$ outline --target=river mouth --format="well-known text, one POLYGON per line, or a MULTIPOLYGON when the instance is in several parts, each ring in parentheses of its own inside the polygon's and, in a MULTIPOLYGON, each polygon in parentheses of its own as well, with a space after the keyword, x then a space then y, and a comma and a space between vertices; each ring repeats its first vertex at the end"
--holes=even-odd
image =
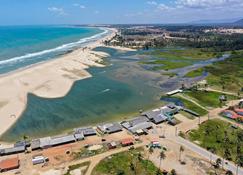
POLYGON ((157 107, 165 103, 160 98, 163 93, 180 87, 182 82, 188 80, 185 78, 177 76, 172 79, 158 71, 153 71, 145 69, 139 62, 147 57, 142 53, 145 51, 126 52, 108 48, 99 47, 94 50, 99 51, 103 51, 108 53, 111 55, 103 60, 107 67, 100 68, 94 67, 87 69, 93 76, 93 77, 75 82, 74 86, 66 96, 61 98, 53 99, 40 98, 32 94, 28 94, 28 102, 27 107, 20 119, 2 136, 1 140, 9 142, 19 140, 25 135, 35 138, 50 135, 60 134, 71 131, 76 127, 93 125, 109 121, 119 121, 123 119, 139 115, 139 111, 157 107))

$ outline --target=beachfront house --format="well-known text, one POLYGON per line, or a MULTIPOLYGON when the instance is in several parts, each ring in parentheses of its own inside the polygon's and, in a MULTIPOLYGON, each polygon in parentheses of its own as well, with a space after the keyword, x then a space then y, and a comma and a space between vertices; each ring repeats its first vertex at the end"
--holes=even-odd
POLYGON ((108 123, 106 124, 102 124, 97 126, 97 130, 103 134, 110 134, 122 131, 122 126, 118 123, 108 123))
POLYGON ((2 156, 14 154, 25 152, 26 147, 24 146, 13 146, 15 147, 5 148, 0 150, 0 156, 2 156))
POLYGON ((74 129, 74 134, 81 133, 82 133, 84 137, 91 136, 97 135, 96 134, 96 132, 94 128, 90 127, 83 127, 85 128, 80 128, 74 129))
POLYGON ((179 112, 181 109, 181 107, 177 106, 174 104, 168 104, 168 105, 161 107, 161 113, 167 116, 167 118, 169 114, 170 118, 172 116, 179 112))
POLYGON ((44 137, 46 138, 42 138, 38 139, 40 140, 40 148, 45 149, 49 148, 50 146, 51 148, 51 142, 50 144, 51 140, 51 137, 44 137))
POLYGON ((83 133, 75 133, 74 136, 77 142, 78 141, 84 140, 84 136, 83 133))
POLYGON ((143 116, 139 116, 141 117, 137 117, 128 121, 125 121, 121 122, 121 125, 133 134, 138 135, 147 134, 149 129, 153 128, 152 127, 152 124, 147 117, 143 116))
POLYGON ((159 124, 165 121, 168 121, 172 119, 174 114, 178 113, 182 108, 182 107, 177 106, 173 104, 169 104, 167 105, 162 107, 158 109, 156 109, 149 111, 143 112, 142 115, 147 117, 149 120, 155 124, 159 124))
POLYGON ((150 121, 156 124, 159 124, 167 120, 167 118, 162 112, 161 114, 161 110, 157 109, 156 110, 148 111, 141 114, 145 116, 150 120, 150 121))
POLYGON ((40 139, 35 139, 31 141, 31 150, 33 151, 41 148, 40 145, 40 139))
POLYGON ((74 136, 75 135, 66 135, 64 136, 52 137, 50 141, 50 145, 53 146, 57 146, 61 145, 75 142, 76 140, 74 136))

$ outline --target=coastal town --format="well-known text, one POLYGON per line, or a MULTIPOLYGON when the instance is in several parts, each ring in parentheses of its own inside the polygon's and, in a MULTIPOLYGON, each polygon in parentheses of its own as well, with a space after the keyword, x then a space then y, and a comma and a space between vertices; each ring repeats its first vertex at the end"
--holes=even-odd
MULTIPOLYGON (((173 103, 169 103, 159 108, 147 111, 139 111, 139 116, 119 122, 107 123, 99 124, 95 126, 76 128, 71 132, 65 135, 57 136, 52 136, 30 140, 26 138, 15 143, 13 146, 0 149, 0 171, 9 174, 45 174, 44 172, 51 174, 55 172, 61 174, 67 173, 70 166, 84 162, 89 162, 88 165, 81 166, 76 168, 76 172, 90 174, 97 164, 104 158, 116 153, 141 147, 145 147, 147 154, 152 154, 156 157, 159 152, 149 153, 149 149, 160 149, 164 148, 166 154, 172 151, 174 155, 178 151, 172 150, 168 145, 175 144, 182 147, 187 150, 188 154, 193 154, 206 164, 216 163, 217 159, 223 159, 208 151, 201 148, 195 143, 189 142, 184 138, 183 133, 187 133, 196 128, 201 124, 210 120, 220 120, 231 123, 232 127, 242 129, 242 120, 243 100, 227 101, 225 98, 226 103, 223 107, 209 110, 208 116, 201 116, 196 112, 183 106, 179 106, 173 103), (194 118, 190 119, 185 116, 185 112, 194 118)), ((200 174, 207 170, 200 170, 191 162, 183 166, 184 162, 178 162, 173 165, 163 166, 163 173, 168 172, 172 169, 177 169, 184 166, 192 169, 187 171, 188 172, 200 174)), ((242 174, 242 169, 238 167, 233 163, 224 160, 225 165, 224 169, 238 174, 242 174)), ((168 97, 178 94, 182 94, 186 90, 180 89, 166 93, 168 97)), ((179 157, 173 156, 171 161, 176 162, 179 157)), ((156 165, 157 159, 151 159, 156 165)))
POLYGON ((0 175, 243 175, 243 18, 242 14, 243 0, 151 0, 123 1, 73 0, 17 1, 1 0, 0 5, 0 175))

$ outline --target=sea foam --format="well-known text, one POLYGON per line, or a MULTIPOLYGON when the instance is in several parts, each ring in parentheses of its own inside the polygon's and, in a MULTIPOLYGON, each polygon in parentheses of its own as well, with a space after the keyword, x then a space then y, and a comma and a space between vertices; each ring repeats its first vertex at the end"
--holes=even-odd
POLYGON ((99 28, 104 31, 102 32, 92 36, 80 39, 79 41, 66 44, 62 45, 52 49, 49 49, 37 52, 25 54, 25 55, 15 57, 5 60, 0 61, 0 65, 9 64, 10 64, 23 61, 26 59, 32 58, 35 57, 40 56, 54 52, 61 51, 65 51, 69 49, 71 49, 85 43, 90 42, 97 39, 101 37, 109 32, 109 30, 104 28, 99 28))

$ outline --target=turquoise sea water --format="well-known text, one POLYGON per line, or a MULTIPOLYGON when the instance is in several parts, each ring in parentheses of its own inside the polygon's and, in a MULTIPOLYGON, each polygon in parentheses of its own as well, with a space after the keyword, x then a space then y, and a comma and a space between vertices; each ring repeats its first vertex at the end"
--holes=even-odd
POLYGON ((139 115, 139 110, 153 107, 160 104, 160 88, 154 85, 153 79, 154 75, 150 75, 150 71, 146 71, 137 64, 138 59, 136 53, 120 53, 113 49, 97 48, 96 50, 106 51, 112 55, 105 60, 108 65, 102 68, 97 68, 93 67, 88 70, 94 77, 76 82, 70 92, 65 97, 56 99, 45 99, 29 94, 27 109, 15 125, 6 133, 2 137, 3 140, 12 141, 20 139, 24 134, 32 137, 38 137, 55 134, 59 134, 80 126, 85 126, 108 121, 119 120, 122 118, 139 115))
POLYGON ((70 50, 83 45, 88 42, 98 38, 104 31, 98 28, 94 28, 67 26, 0 26, 0 73, 5 73, 11 71, 40 62, 53 58, 70 50))

